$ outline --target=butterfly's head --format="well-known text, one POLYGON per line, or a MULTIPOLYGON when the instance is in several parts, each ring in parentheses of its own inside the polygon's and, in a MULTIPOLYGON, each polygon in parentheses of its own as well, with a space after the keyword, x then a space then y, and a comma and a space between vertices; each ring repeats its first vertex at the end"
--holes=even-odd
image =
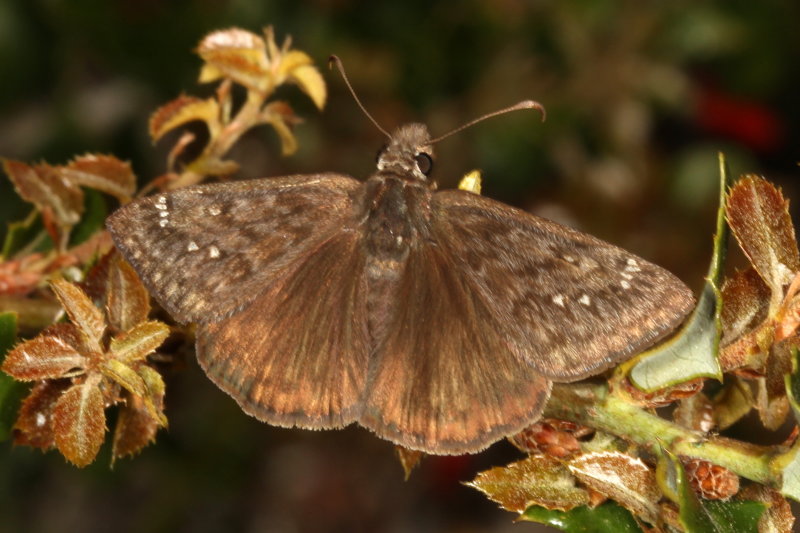
POLYGON ((391 134, 389 142, 379 151, 377 159, 377 166, 378 170, 405 176, 413 176, 417 181, 428 182, 428 177, 432 169, 434 156, 430 135, 425 125, 418 123, 409 123, 398 128, 391 134))

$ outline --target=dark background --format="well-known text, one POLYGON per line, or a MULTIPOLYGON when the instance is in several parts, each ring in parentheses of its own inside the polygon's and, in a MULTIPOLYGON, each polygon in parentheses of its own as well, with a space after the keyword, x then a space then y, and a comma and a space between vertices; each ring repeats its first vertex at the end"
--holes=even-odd
MULTIPOLYGON (((382 137, 357 108, 338 75, 325 67, 328 54, 338 53, 366 107, 387 130, 409 120, 426 121, 435 136, 482 114, 530 97, 548 107, 546 123, 530 111, 493 119, 438 144, 434 177, 447 188, 473 167, 483 169, 485 194, 599 235, 673 270, 693 288, 699 288, 709 257, 717 190, 717 151, 724 150, 734 174, 757 172, 782 185, 788 197, 797 197, 800 57, 800 4, 792 1, 566 1, 366 2, 323 0, 308 2, 109 0, 3 0, 0 7, 0 157, 60 163, 85 152, 110 153, 131 162, 142 184, 164 172, 169 140, 154 147, 147 136, 147 119, 154 109, 182 92, 207 96, 213 89, 195 84, 200 61, 191 51, 206 33, 235 25, 256 32, 269 23, 314 58, 328 82, 330 100, 321 114, 296 89, 280 90, 306 121, 296 129, 301 149, 291 158, 280 158, 277 136, 266 127, 249 134, 232 152, 246 177, 338 170, 364 179, 371 171, 382 137)), ((230 399, 212 386, 190 356, 184 369, 167 377, 167 412, 171 427, 136 459, 119 461, 111 472, 106 449, 94 466, 78 471, 57 455, 4 445, 0 457, 0 531, 173 532, 347 531, 426 532, 534 531, 458 481, 471 479, 476 471, 521 457, 506 442, 477 457, 427 459, 406 483, 390 446, 358 428, 322 433, 270 428, 241 413, 230 399)), ((27 213, 5 178, 0 181, 0 219, 15 221, 27 213)))

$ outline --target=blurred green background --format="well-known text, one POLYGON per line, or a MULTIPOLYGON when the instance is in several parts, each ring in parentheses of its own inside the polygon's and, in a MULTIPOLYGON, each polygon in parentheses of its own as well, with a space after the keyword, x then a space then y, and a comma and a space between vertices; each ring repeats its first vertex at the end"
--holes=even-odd
MULTIPOLYGON (((435 136, 485 113, 530 97, 543 103, 549 112, 545 124, 529 111, 493 119, 438 144, 434 178, 448 188, 473 167, 484 170, 484 194, 588 231, 670 268, 696 289, 707 265, 717 191, 716 152, 724 149, 734 173, 758 172, 781 184, 789 198, 798 198, 800 43, 800 4, 792 1, 527 1, 523 0, 367 2, 320 0, 305 2, 261 2, 250 0, 1 0, 0 5, 0 156, 59 164, 85 152, 111 153, 131 162, 142 183, 164 172, 169 140, 153 147, 146 132, 151 111, 182 92, 206 96, 213 89, 195 84, 200 61, 191 51, 209 31, 236 25, 255 32, 274 24, 279 39, 291 33, 296 47, 310 54, 325 74, 331 97, 321 114, 297 90, 280 91, 306 120, 296 129, 301 150, 289 159, 280 157, 277 136, 266 127, 247 135, 232 153, 246 177, 338 170, 364 179, 371 172, 382 137, 357 108, 338 75, 325 67, 328 54, 339 54, 364 104, 387 130, 408 120, 426 121, 435 136)), ((60 456, 3 445, 0 461, 0 532, 175 532, 345 531, 430 532, 533 531, 537 526, 511 523, 514 518, 459 483, 481 469, 520 457, 506 442, 477 457, 427 459, 406 483, 389 445, 358 429, 319 433, 270 428, 242 414, 228 397, 214 388, 189 356, 185 369, 168 377, 167 412, 171 427, 138 457, 108 469, 108 453, 85 471, 66 466, 60 456)), ((3 225, 28 213, 5 178, 0 181, 0 215, 3 225)))

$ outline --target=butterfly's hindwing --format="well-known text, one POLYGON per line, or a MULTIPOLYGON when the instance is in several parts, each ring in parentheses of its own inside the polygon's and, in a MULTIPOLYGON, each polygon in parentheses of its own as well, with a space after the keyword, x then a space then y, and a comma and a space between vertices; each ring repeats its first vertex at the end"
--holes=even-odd
POLYGON ((361 394, 366 380, 369 356, 366 312, 365 257, 359 251, 361 232, 342 231, 320 244, 242 311, 218 322, 201 325, 198 332, 197 355, 201 365, 212 380, 239 403, 244 411, 270 424, 317 429, 341 427, 355 420, 361 410, 361 394))
POLYGON ((411 244, 405 265, 397 283, 391 313, 387 320, 384 338, 377 347, 371 363, 363 414, 359 423, 373 430, 380 436, 406 447, 441 454, 475 453, 502 437, 520 430, 539 416, 549 394, 550 382, 539 375, 532 366, 514 354, 499 329, 491 327, 491 311, 466 285, 453 257, 440 248, 419 239, 411 244))
POLYGON ((692 308, 693 298, 687 287, 669 272, 609 243, 475 194, 449 189, 432 195, 432 239, 453 254, 456 267, 489 310, 486 322, 505 333, 516 347, 517 352, 545 376, 555 381, 574 381, 597 373, 640 351, 674 329, 692 308))
POLYGON ((353 196, 362 183, 346 176, 335 174, 318 174, 225 183, 190 187, 137 200, 115 212, 106 223, 117 246, 137 271, 153 295, 179 321, 212 322, 236 312, 265 290, 287 268, 341 228, 353 215, 353 196))

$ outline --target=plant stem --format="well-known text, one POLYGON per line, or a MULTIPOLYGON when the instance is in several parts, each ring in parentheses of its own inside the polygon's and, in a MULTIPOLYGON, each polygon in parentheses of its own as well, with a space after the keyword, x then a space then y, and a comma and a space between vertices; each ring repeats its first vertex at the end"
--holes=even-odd
POLYGON ((705 460, 726 468, 745 478, 764 484, 776 486, 780 483, 770 468, 770 461, 782 451, 775 447, 765 447, 687 429, 660 417, 619 397, 609 393, 607 386, 603 384, 583 383, 555 386, 544 415, 573 421, 620 437, 650 449, 659 444, 676 454, 705 460))

